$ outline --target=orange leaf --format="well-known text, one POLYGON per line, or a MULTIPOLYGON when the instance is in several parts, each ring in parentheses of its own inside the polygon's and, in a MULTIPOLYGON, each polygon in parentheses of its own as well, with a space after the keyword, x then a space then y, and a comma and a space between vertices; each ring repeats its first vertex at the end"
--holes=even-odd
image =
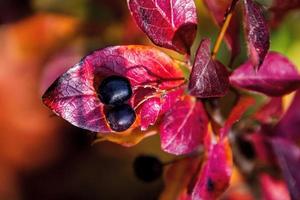
POLYGON ((108 141, 116 143, 122 145, 126 147, 130 147, 135 145, 137 144, 145 138, 156 134, 158 132, 157 131, 156 127, 151 127, 145 132, 141 131, 140 128, 131 129, 123 132, 116 133, 102 134, 104 135, 99 134, 99 138, 95 140, 94 144, 98 142, 104 141, 108 141))

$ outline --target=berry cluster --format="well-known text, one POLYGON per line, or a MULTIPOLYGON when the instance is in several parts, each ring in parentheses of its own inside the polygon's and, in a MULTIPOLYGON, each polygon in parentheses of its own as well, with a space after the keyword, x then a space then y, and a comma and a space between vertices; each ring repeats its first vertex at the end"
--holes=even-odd
POLYGON ((99 97, 102 103, 106 104, 105 111, 105 116, 111 129, 117 132, 121 132, 127 130, 134 122, 136 118, 136 115, 134 110, 131 106, 126 103, 132 95, 132 91, 130 83, 126 78, 119 76, 109 76, 103 80, 99 86, 98 91, 99 97))

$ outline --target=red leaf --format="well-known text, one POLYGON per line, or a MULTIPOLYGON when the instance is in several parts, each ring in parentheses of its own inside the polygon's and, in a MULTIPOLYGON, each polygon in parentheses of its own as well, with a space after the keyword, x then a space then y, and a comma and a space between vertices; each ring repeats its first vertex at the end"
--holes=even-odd
POLYGON ((283 116, 281 120, 280 120, 275 128, 275 133, 276 131, 277 135, 283 136, 297 142, 300 142, 300 111, 300 90, 298 90, 294 98, 292 103, 289 108, 283 116))
POLYGON ((245 23, 244 24, 245 30, 247 37, 248 49, 252 63, 256 69, 259 69, 260 65, 262 64, 267 53, 270 45, 269 38, 269 32, 268 27, 261 10, 260 6, 251 0, 244 0, 244 6, 245 10, 244 15, 244 19, 245 23))
POLYGON ((185 154, 189 153, 196 150, 199 145, 203 143, 204 136, 207 131, 208 120, 204 109, 202 103, 194 98, 189 96, 185 96, 184 99, 178 101, 164 116, 161 123, 160 128, 160 132, 162 149, 167 152, 178 155, 185 154))
POLYGON ((212 145, 208 154, 208 160, 204 164, 199 176, 198 180, 194 188, 192 195, 192 200, 198 200, 202 199, 209 200, 215 200, 228 188, 232 171, 232 156, 231 149, 228 143, 227 139, 221 140, 216 144, 212 145))
POLYGON ((283 139, 276 138, 272 140, 273 148, 277 157, 278 164, 279 164, 281 168, 289 189, 290 193, 293 198, 291 199, 300 199, 300 190, 299 192, 300 184, 300 175, 299 171, 300 165, 300 151, 299 147, 293 144, 293 143, 283 139))
MULTIPOLYGON (((212 16, 217 25, 221 27, 223 24, 225 15, 230 7, 231 7, 232 1, 230 0, 204 0, 205 4, 212 16)), ((238 16, 234 15, 230 22, 230 23, 225 35, 225 41, 229 49, 231 50, 232 54, 232 59, 240 52, 240 48, 239 33, 240 32, 239 27, 239 22, 236 17, 238 16)), ((236 3, 236 1, 237 0, 234 0, 235 2, 232 3, 236 3)))
POLYGON ((290 196, 286 185, 284 181, 280 180, 276 180, 276 179, 267 174, 262 174, 260 177, 260 182, 262 187, 263 199, 268 200, 290 200, 290 196))
POLYGON ((221 137, 224 137, 228 135, 229 131, 233 125, 235 123, 240 119, 245 112, 251 105, 255 104, 255 100, 253 98, 249 97, 242 97, 234 107, 231 111, 224 125, 220 132, 221 133, 221 137))
POLYGON ((133 98, 132 99, 132 106, 137 107, 136 112, 140 114, 141 122, 141 130, 147 130, 149 126, 154 125, 158 118, 160 116, 169 110, 181 96, 184 92, 183 88, 182 88, 175 90, 170 91, 166 93, 156 93, 156 91, 152 89, 148 90, 150 89, 141 88, 136 91, 133 98), (141 104, 139 109, 138 106, 139 104, 141 104))
MULTIPOLYGON (((136 96, 137 91, 144 90, 151 87, 158 97, 163 97, 169 91, 183 84, 182 73, 176 63, 172 59, 162 52, 154 48, 145 46, 115 46, 96 51, 86 57, 80 62, 71 68, 55 81, 52 85, 46 92, 43 97, 44 103, 57 114, 74 125, 95 132, 111 132, 104 118, 103 111, 103 105, 100 101, 97 95, 96 89, 101 80, 107 76, 114 75, 118 75, 126 77, 129 79, 133 89, 134 96, 136 96)), ((148 102, 146 98, 141 104, 148 102)), ((140 101, 144 99, 145 96, 141 96, 140 101)), ((143 119, 152 121, 150 119, 143 119)), ((154 116, 148 116, 151 118, 154 116)))
POLYGON ((154 125, 157 119, 161 109, 161 105, 160 98, 158 97, 154 97, 156 98, 153 98, 144 103, 141 109, 141 129, 143 130, 147 130, 149 125, 154 125))
POLYGON ((219 97, 224 96, 227 92, 229 87, 229 83, 228 72, 223 64, 218 61, 211 58, 210 45, 210 39, 203 39, 198 49, 195 60, 190 77, 189 86, 189 90, 191 94, 197 97, 202 98, 215 97, 219 97))
POLYGON ((196 8, 193 0, 150 0, 146 1, 142 0, 128 0, 128 5, 132 15, 136 21, 138 25, 148 36, 156 45, 178 51, 182 53, 189 53, 196 34, 197 24, 197 17, 196 8))
POLYGON ((161 112, 164 113, 168 111, 173 107, 175 102, 180 99, 178 98, 183 94, 184 90, 183 88, 179 88, 181 89, 174 90, 167 93, 163 95, 163 102, 161 108, 161 112))
POLYGON ((242 88, 263 93, 270 96, 281 96, 289 93, 295 90, 300 87, 300 76, 297 71, 296 68, 287 58, 280 54, 275 52, 271 52, 267 54, 267 55, 263 64, 257 73, 252 67, 251 61, 249 60, 238 68, 233 73, 230 77, 230 81, 232 85, 242 88))
POLYGON ((272 123, 273 119, 275 118, 279 119, 281 116, 283 112, 282 98, 280 97, 273 97, 275 98, 271 98, 269 102, 268 102, 264 105, 255 113, 254 118, 262 123, 269 124, 267 123, 272 123))

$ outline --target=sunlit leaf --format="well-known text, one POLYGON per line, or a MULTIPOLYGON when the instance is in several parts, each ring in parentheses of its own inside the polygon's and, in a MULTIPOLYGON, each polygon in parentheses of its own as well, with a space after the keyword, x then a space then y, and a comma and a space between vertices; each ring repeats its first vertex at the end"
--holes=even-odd
MULTIPOLYGON (((170 91, 167 93, 160 94, 156 95, 153 95, 153 93, 147 94, 142 94, 144 98, 143 100, 137 99, 136 98, 133 104, 135 106, 140 103, 144 101, 146 99, 145 103, 144 103, 137 109, 136 110, 141 116, 141 129, 146 131, 149 126, 154 125, 158 118, 160 116, 169 110, 181 96, 183 92, 182 88, 176 90, 170 91)), ((135 93, 138 94, 138 92, 135 93)))
MULTIPOLYGON (((46 92, 43 97, 44 103, 57 114, 74 125, 91 131, 104 133, 111 131, 106 122, 104 115, 104 106, 98 97, 96 88, 100 83, 102 79, 108 76, 115 75, 123 76, 129 79, 133 90, 134 96, 139 91, 147 91, 148 88, 152 89, 152 93, 142 92, 144 95, 140 95, 139 101, 131 102, 133 106, 139 105, 138 107, 147 102, 148 99, 146 95, 153 95, 154 92, 157 97, 163 98, 169 90, 179 87, 184 81, 182 77, 182 73, 177 65, 172 59, 162 52, 154 48, 145 46, 117 46, 110 47, 96 51, 85 57, 82 61, 75 65, 57 79, 46 92)), ((137 114, 139 115, 140 110, 136 110, 137 114)))
POLYGON ((281 96, 289 93, 295 90, 300 87, 300 76, 296 68, 287 58, 280 54, 275 52, 271 52, 267 54, 264 62, 261 66, 260 70, 257 72, 253 69, 252 64, 250 60, 243 64, 231 74, 230 79, 231 84, 238 87, 254 91, 263 93, 270 96, 281 96))
POLYGON ((225 66, 221 62, 212 59, 210 49, 210 43, 211 43, 209 39, 203 39, 200 44, 198 49, 190 77, 189 88, 190 94, 199 98, 219 97, 223 96, 227 93, 229 86, 228 72, 225 66))
POLYGON ((199 146, 203 143, 204 137, 207 131, 208 120, 202 103, 194 98, 189 96, 185 96, 182 100, 178 101, 165 115, 162 120, 160 127, 161 143, 162 149, 167 152, 178 155, 183 154, 189 153, 196 150, 199 146))
POLYGON ((153 125, 156 121, 160 112, 161 108, 160 98, 158 97, 156 97, 152 99, 145 102, 141 110, 141 119, 142 117, 141 125, 141 129, 143 130, 147 130, 148 128, 148 126, 153 125))
POLYGON ((266 22, 263 15, 261 7, 256 3, 252 0, 244 0, 244 23, 245 31, 247 36, 248 50, 250 58, 251 61, 255 69, 259 69, 260 65, 262 64, 267 53, 269 49, 270 44, 269 39, 269 30, 266 22))
POLYGON ((208 200, 212 200, 216 199, 228 188, 232 171, 232 156, 231 149, 228 143, 227 139, 218 141, 216 144, 212 144, 207 156, 207 161, 204 163, 193 191, 192 196, 192 200, 198 200, 203 199, 208 200))
POLYGON ((132 15, 138 25, 148 36, 156 45, 178 51, 182 53, 189 53, 192 44, 196 34, 197 24, 197 19, 196 8, 193 0, 151 0, 147 1, 141 0, 128 0, 128 5, 132 15))

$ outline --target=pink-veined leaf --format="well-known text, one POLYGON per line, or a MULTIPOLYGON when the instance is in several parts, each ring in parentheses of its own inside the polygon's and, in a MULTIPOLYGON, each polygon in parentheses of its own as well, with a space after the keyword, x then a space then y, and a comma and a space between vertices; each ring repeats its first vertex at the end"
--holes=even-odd
POLYGON ((161 108, 161 101, 159 97, 154 97, 156 98, 153 98, 144 103, 141 109, 141 129, 143 130, 147 130, 149 126, 154 125, 159 115, 161 108))
POLYGON ((273 149, 276 155, 278 164, 281 168, 284 177, 289 189, 289 191, 292 197, 292 199, 300 199, 300 190, 299 192, 300 184, 300 175, 299 171, 300 165, 300 150, 298 146, 287 140, 279 138, 273 138, 272 141, 273 149))
POLYGON ((275 130, 276 134, 290 139, 293 141, 300 142, 300 90, 298 90, 294 98, 292 103, 289 108, 278 123, 275 128, 275 130))
POLYGON ((222 138, 223 137, 227 136, 230 130, 234 123, 236 123, 242 116, 249 107, 255 103, 255 100, 251 97, 243 97, 239 99, 239 100, 232 110, 231 110, 230 114, 225 122, 224 127, 223 127, 220 132, 222 138))
POLYGON ((180 98, 184 91, 183 88, 172 90, 166 93, 162 92, 158 92, 154 89, 144 88, 140 88, 135 92, 134 97, 133 99, 132 97, 132 106, 137 107, 136 110, 137 113, 140 113, 140 120, 141 130, 147 130, 149 126, 150 126, 154 125, 158 118, 163 114, 169 110, 174 104, 180 98), (142 104, 139 106, 137 105, 142 104))
POLYGON ((227 139, 224 139, 217 142, 216 144, 212 144, 208 153, 208 157, 206 161, 203 165, 197 181, 192 194, 192 200, 199 200, 203 199, 208 200, 215 200, 228 188, 232 171, 232 153, 227 139))
POLYGON ((286 185, 284 181, 279 179, 278 180, 265 173, 261 175, 260 176, 260 182, 262 190, 263 198, 265 200, 290 200, 290 196, 286 185))
POLYGON ((197 23, 197 16, 195 2, 192 0, 128 0, 128 5, 132 15, 138 25, 156 45, 174 50, 183 53, 189 53, 192 44, 196 35, 197 23))
MULTIPOLYGON (((74 125, 94 132, 101 132, 103 133, 112 132, 107 124, 103 113, 104 106, 99 100, 96 89, 102 79, 111 75, 119 75, 128 78, 133 89, 133 96, 141 89, 153 88, 158 97, 165 96, 166 91, 179 87, 184 81, 182 77, 183 75, 177 64, 168 56, 162 52, 152 47, 144 46, 133 45, 129 46, 121 46, 109 47, 96 51, 85 57, 79 63, 75 65, 57 79, 46 92, 43 96, 43 102, 58 115, 74 125)), ((141 105, 147 102, 147 98, 144 96, 140 97, 141 105)), ((171 100, 165 100, 161 102, 168 102, 171 100)), ((136 111, 138 116, 140 111, 136 111)))
POLYGON ((203 39, 200 44, 196 54, 196 56, 190 77, 189 84, 189 88, 190 94, 199 98, 219 97, 224 96, 227 92, 229 87, 229 83, 228 72, 225 66, 221 62, 212 59, 210 49, 210 43, 211 45, 210 39, 203 39))
POLYGON ((244 0, 244 25, 246 36, 248 46, 248 50, 250 58, 251 61, 255 69, 259 69, 260 65, 262 64, 267 53, 269 49, 270 44, 269 39, 269 30, 266 22, 263 15, 261 7, 256 3, 252 0, 244 0))
POLYGON ((178 155, 185 154, 195 151, 199 146, 203 143, 204 137, 207 131, 208 121, 202 102, 196 100, 196 98, 190 96, 186 96, 181 100, 177 101, 177 102, 164 116, 161 123, 160 128, 160 132, 162 149, 167 152, 178 155))
POLYGON ((276 52, 271 52, 267 54, 264 62, 261 66, 260 70, 256 72, 253 68, 250 60, 243 64, 232 73, 230 77, 230 83, 235 86, 245 89, 263 93, 270 96, 281 96, 289 93, 295 90, 300 87, 300 76, 296 68, 287 58, 280 54, 276 52))
MULTIPOLYGON (((224 22, 225 16, 229 10, 230 8, 231 10, 233 6, 234 8, 237 1, 237 0, 231 1, 233 0, 204 0, 204 3, 208 9, 217 25, 221 27, 222 26, 224 22)), ((231 62, 232 62, 235 56, 240 52, 240 48, 239 33, 240 33, 239 26, 239 20, 238 22, 237 17, 234 13, 234 15, 231 20, 228 28, 225 35, 225 41, 232 54, 231 62)))

